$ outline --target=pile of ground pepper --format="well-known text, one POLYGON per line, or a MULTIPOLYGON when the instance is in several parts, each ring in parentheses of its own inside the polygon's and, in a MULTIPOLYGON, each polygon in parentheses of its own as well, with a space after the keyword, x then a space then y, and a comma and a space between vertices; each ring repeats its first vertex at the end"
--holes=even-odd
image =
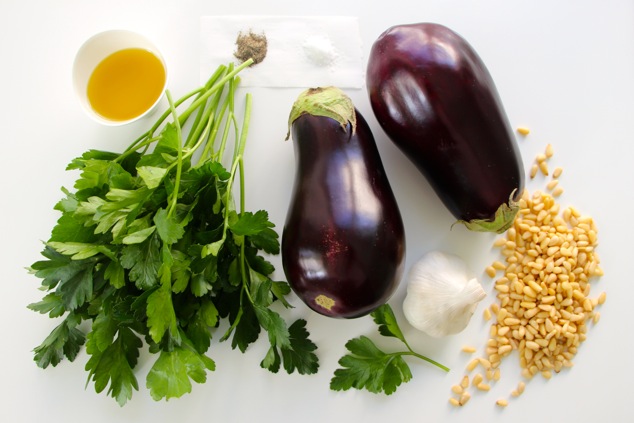
POLYGON ((233 55, 243 63, 249 59, 253 59, 253 65, 260 63, 263 61, 267 54, 268 42, 265 34, 256 34, 251 30, 245 34, 240 32, 236 40, 236 50, 233 55))

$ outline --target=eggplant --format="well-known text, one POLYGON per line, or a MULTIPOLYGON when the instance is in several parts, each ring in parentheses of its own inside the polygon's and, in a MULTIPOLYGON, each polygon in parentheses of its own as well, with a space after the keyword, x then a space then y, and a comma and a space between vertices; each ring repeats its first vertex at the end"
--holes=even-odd
POLYGON ((336 318, 356 318, 367 314, 386 303, 399 284, 402 275, 405 250, 405 239, 402 218, 371 131, 366 121, 349 99, 340 89, 334 87, 311 88, 300 94, 290 112, 288 137, 292 134, 296 164, 294 185, 282 236, 281 254, 284 273, 293 291, 311 309, 325 316, 336 318))
POLYGON ((502 233, 511 226, 518 210, 518 202, 524 188, 524 170, 520 154, 504 108, 491 75, 480 57, 466 40, 447 27, 432 23, 419 23, 393 26, 380 35, 372 46, 367 65, 366 82, 371 106, 379 124, 387 136, 413 163, 425 177, 448 210, 471 230, 502 233))

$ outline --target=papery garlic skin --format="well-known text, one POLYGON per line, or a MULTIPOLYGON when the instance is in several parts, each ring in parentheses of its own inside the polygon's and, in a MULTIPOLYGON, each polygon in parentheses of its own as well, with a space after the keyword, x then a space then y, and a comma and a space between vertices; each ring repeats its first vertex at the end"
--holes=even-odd
POLYGON ((413 327, 433 337, 442 337, 458 333, 466 328, 479 302, 486 298, 486 293, 476 278, 470 278, 466 263, 458 256, 438 251, 431 251, 426 254, 411 267, 407 277, 407 294, 403 304, 403 311, 406 318, 413 327))

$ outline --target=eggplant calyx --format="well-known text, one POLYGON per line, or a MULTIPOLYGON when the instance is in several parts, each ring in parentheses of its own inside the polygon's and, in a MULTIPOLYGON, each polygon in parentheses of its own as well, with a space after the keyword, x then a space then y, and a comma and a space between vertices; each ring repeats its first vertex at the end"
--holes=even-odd
POLYGON ((494 232, 498 234, 502 234, 512 226, 519 209, 519 203, 510 198, 508 203, 503 203, 496 211, 494 219, 490 220, 484 219, 474 219, 470 221, 463 221, 461 220, 455 223, 463 223, 469 230, 479 232, 494 232))
POLYGON ((351 99, 340 89, 336 87, 331 86, 327 87, 310 88, 301 93, 293 105, 289 118, 286 140, 290 138, 291 127, 294 121, 304 114, 310 114, 316 116, 322 116, 332 118, 340 124, 344 131, 347 131, 348 124, 351 125, 353 135, 356 131, 356 115, 355 108, 351 99))

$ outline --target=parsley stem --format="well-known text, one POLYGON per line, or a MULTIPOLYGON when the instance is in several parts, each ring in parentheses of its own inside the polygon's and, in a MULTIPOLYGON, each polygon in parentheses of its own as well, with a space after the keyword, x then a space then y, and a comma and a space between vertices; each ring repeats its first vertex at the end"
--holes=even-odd
POLYGON ((449 372, 450 370, 449 368, 437 362, 436 361, 425 356, 415 352, 410 349, 409 351, 405 352, 398 353, 396 354, 403 355, 414 356, 418 358, 428 362, 438 367, 446 372, 449 372))
MULTIPOLYGON (((238 163, 239 172, 240 214, 244 213, 245 209, 245 179, 243 155, 248 133, 252 102, 250 93, 247 93, 245 100, 245 109, 239 138, 237 138, 236 145, 234 151, 234 163, 238 163)), ((243 291, 248 297, 250 302, 254 303, 249 287, 249 279, 247 278, 246 267, 245 241, 240 244, 240 269, 243 286, 243 291)))
POLYGON ((229 112, 218 150, 214 153, 213 159, 219 162, 222 162, 222 157, 224 156, 224 152, 231 128, 234 127, 235 129, 235 121, 236 123, 234 112, 229 106, 229 112))
POLYGON ((208 140, 199 159, 197 166, 199 166, 211 159, 214 159, 214 149, 216 138, 225 114, 228 107, 228 101, 225 101, 220 109, 212 119, 210 119, 211 126, 211 130, 208 136, 208 140))
POLYGON ((225 86, 227 82, 229 82, 242 70, 252 64, 252 59, 249 59, 230 71, 223 77, 207 90, 199 97, 181 114, 180 118, 182 123, 186 121, 189 116, 199 107, 214 93, 219 89, 225 86))
POLYGON ((401 355, 409 355, 414 356, 435 365, 436 366, 447 372, 451 369, 439 363, 434 360, 420 354, 414 351, 410 346, 404 337, 401 340, 410 352, 405 352, 401 355))
MULTIPOLYGON (((159 138, 154 136, 154 134, 158 128, 162 125, 166 118, 173 112, 169 109, 162 114, 151 128, 136 139, 115 161, 120 161, 133 152, 138 150, 141 146, 146 145, 148 140, 152 140, 150 143, 159 138)), ((198 88, 183 96, 174 103, 175 107, 179 107, 183 103, 197 94, 204 92, 204 88, 198 88)))
MULTIPOLYGON (((186 94, 175 102, 175 107, 179 107, 183 103, 192 97, 197 96, 193 102, 179 118, 182 127, 189 117, 194 111, 199 110, 200 106, 204 103, 211 94, 224 86, 228 80, 227 75, 220 81, 217 80, 224 74, 227 67, 222 65, 221 65, 211 77, 204 86, 193 90, 186 94)), ((146 135, 150 136, 160 127, 167 117, 171 114, 171 110, 166 110, 159 118, 146 134, 146 135)))
MULTIPOLYGON (((194 101, 189 106, 177 119, 182 127, 192 113, 198 110, 207 100, 210 96, 225 86, 228 82, 232 81, 237 74, 252 63, 252 59, 249 59, 227 73, 223 77, 218 80, 219 75, 222 75, 219 68, 207 84, 211 85, 207 88, 207 86, 193 90, 176 101, 173 106, 176 108, 192 97, 198 95, 194 101)), ((149 138, 153 137, 154 132, 158 129, 172 112, 169 108, 162 114, 151 128, 137 139, 120 155, 119 160, 138 149, 140 143, 149 138)))
MULTIPOLYGON (((219 148, 215 156, 215 160, 221 162, 223 159, 229 132, 229 129, 233 128, 235 133, 235 139, 237 140, 239 135, 238 124, 235 114, 235 109, 234 104, 236 79, 229 82, 229 92, 227 98, 226 104, 230 112, 219 148)), ((236 140, 236 145, 234 148, 234 152, 232 162, 236 162, 237 153, 238 149, 236 140)))
POLYGON ((178 196, 182 171, 183 156, 182 133, 181 127, 173 100, 168 89, 166 93, 170 108, 174 118, 174 124, 176 128, 177 134, 178 147, 177 149, 176 172, 173 191, 171 194, 171 200, 168 211, 168 216, 172 216, 176 208, 178 200, 178 196))
POLYGON ((237 149, 238 151, 238 156, 243 157, 248 133, 252 104, 252 98, 250 93, 247 93, 245 97, 245 108, 243 122, 242 130, 237 149))
MULTIPOLYGON (((203 113, 205 112, 205 108, 200 107, 195 119, 192 125, 193 130, 189 133, 188 138, 185 144, 187 146, 191 145, 192 140, 196 140, 200 132, 200 127, 199 125, 200 121, 204 121, 203 113)), ((204 86, 204 90, 211 88, 220 77, 225 73, 226 67, 224 66, 220 66, 209 79, 204 86)), ((220 90, 216 97, 216 105, 218 100, 221 95, 223 90, 220 90)), ((210 112, 214 110, 214 106, 208 109, 210 112)), ((201 96, 203 92, 201 92, 197 98, 201 96)))
POLYGON ((197 116, 197 120, 192 127, 189 138, 185 145, 187 147, 191 146, 194 141, 197 145, 201 137, 208 140, 209 132, 207 128, 211 127, 213 123, 217 120, 219 105, 224 92, 224 87, 216 92, 216 94, 206 107, 201 107, 197 116))

